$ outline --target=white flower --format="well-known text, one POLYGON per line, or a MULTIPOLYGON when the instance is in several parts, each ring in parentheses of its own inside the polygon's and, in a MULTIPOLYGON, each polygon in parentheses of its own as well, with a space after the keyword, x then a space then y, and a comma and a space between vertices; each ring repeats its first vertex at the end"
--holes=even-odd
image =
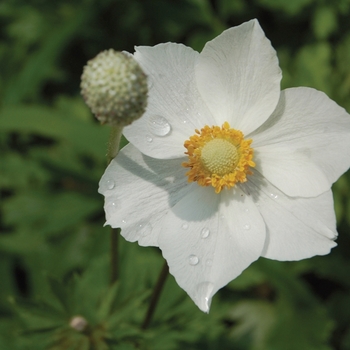
POLYGON ((228 30, 206 44, 201 54, 181 44, 168 43, 150 47, 137 47, 134 56, 149 77, 150 90, 147 110, 143 117, 124 129, 124 134, 130 142, 110 164, 101 180, 99 190, 105 197, 106 224, 122 228, 122 235, 129 241, 138 241, 140 245, 159 247, 179 285, 187 292, 201 310, 208 312, 212 296, 261 256, 278 260, 296 260, 329 253, 337 235, 331 186, 350 166, 350 115, 323 93, 310 88, 293 88, 280 91, 281 73, 275 51, 261 29, 257 20, 253 20, 228 30))

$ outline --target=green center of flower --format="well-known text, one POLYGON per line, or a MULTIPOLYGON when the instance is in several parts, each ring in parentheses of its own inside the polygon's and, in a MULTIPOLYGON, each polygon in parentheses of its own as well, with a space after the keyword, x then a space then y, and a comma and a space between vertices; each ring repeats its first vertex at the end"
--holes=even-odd
POLYGON ((203 166, 212 174, 216 174, 220 176, 233 172, 237 165, 239 156, 238 157, 237 149, 232 143, 224 139, 214 139, 205 144, 201 151, 201 161, 203 166))

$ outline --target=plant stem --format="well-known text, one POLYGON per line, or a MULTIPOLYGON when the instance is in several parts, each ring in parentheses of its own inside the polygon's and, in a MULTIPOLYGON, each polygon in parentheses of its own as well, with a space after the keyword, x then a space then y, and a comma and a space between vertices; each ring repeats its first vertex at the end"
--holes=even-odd
POLYGON ((110 283, 111 285, 118 280, 119 276, 119 266, 118 262, 119 250, 119 237, 121 230, 120 228, 111 228, 110 237, 110 283))
POLYGON ((123 128, 121 127, 117 127, 113 126, 110 133, 108 145, 107 154, 107 158, 108 164, 116 157, 119 151, 119 147, 123 128))
POLYGON ((150 302, 144 321, 142 325, 142 329, 147 329, 151 321, 152 317, 154 313, 162 290, 165 283, 167 277, 169 273, 169 269, 167 264, 166 261, 165 261, 163 266, 152 294, 150 302))
MULTIPOLYGON (((110 280, 111 286, 118 279, 119 275, 119 267, 118 263, 119 249, 119 237, 121 230, 120 228, 111 228, 110 237, 110 280)), ((119 147, 123 128, 121 127, 112 127, 110 135, 108 144, 107 157, 108 164, 116 157, 119 151, 119 147)))

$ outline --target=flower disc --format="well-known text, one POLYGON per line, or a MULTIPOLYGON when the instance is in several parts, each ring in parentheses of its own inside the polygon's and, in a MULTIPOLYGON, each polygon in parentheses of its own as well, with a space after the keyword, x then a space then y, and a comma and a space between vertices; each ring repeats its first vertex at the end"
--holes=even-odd
POLYGON ((250 167, 254 167, 253 156, 253 150, 250 146, 253 140, 245 140, 242 132, 231 128, 227 121, 221 127, 215 126, 210 127, 206 125, 200 130, 195 130, 196 134, 190 137, 190 139, 185 141, 184 145, 187 150, 186 154, 188 155, 190 161, 182 163, 182 165, 191 169, 186 173, 189 182, 197 181, 200 186, 207 186, 211 185, 215 188, 215 192, 219 193, 224 187, 229 188, 233 187, 238 182, 245 182, 247 175, 251 174, 250 167))

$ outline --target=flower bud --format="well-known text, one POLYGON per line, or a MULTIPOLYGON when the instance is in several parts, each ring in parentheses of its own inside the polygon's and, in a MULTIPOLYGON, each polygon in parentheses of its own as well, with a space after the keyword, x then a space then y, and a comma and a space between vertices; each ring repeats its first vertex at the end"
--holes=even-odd
POLYGON ((81 93, 86 103, 99 121, 103 124, 107 124, 113 126, 123 127, 130 124, 144 113, 147 105, 147 95, 148 91, 147 82, 147 77, 133 56, 127 53, 117 52, 111 49, 102 52, 88 62, 84 68, 81 80, 81 93))
POLYGON ((80 316, 74 316, 70 321, 69 325, 74 329, 79 332, 83 332, 86 328, 88 325, 88 323, 84 317, 80 316))

